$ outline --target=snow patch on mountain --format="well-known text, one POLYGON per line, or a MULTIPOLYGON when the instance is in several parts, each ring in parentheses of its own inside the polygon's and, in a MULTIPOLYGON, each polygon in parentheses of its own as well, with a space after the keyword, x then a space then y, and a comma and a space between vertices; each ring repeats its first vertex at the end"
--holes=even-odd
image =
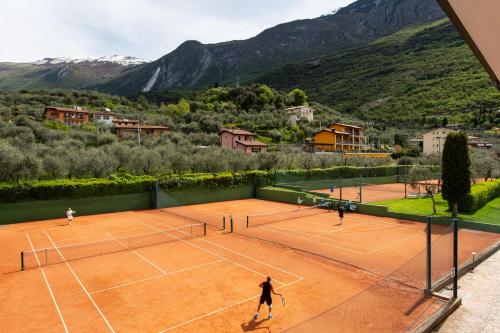
POLYGON ((86 58, 74 59, 65 57, 47 58, 33 62, 30 64, 39 65, 49 65, 68 64, 91 63, 114 63, 119 64, 125 66, 138 65, 150 62, 150 61, 139 58, 129 56, 111 55, 113 56, 108 56, 92 58, 86 58))
POLYGON ((158 78, 159 73, 161 68, 159 67, 158 66, 153 75, 150 79, 146 85, 143 89, 142 91, 145 92, 149 92, 152 88, 156 82, 158 78))

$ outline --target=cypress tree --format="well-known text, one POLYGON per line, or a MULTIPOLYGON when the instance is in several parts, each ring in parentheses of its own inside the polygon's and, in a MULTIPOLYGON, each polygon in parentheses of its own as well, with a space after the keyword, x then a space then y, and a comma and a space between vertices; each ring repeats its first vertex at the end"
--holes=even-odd
POLYGON ((442 178, 443 182, 442 191, 443 198, 448 201, 448 205, 453 213, 453 217, 456 217, 458 210, 458 204, 470 191, 471 186, 470 181, 471 176, 470 169, 470 162, 468 144, 467 134, 463 132, 453 132, 447 135, 442 156, 442 178))

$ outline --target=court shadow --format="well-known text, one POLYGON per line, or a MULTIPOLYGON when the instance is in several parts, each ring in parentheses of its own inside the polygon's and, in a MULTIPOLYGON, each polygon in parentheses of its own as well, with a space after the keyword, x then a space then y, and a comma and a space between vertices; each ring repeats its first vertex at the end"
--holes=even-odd
POLYGON ((241 327, 244 332, 248 332, 260 330, 261 331, 267 332, 271 332, 269 327, 267 326, 261 326, 259 325, 263 324, 269 320, 267 319, 262 319, 257 321, 255 320, 251 320, 245 323, 241 324, 241 327))
POLYGON ((55 224, 51 226, 53 227, 61 227, 68 226, 68 224, 66 223, 63 223, 59 224, 55 224))

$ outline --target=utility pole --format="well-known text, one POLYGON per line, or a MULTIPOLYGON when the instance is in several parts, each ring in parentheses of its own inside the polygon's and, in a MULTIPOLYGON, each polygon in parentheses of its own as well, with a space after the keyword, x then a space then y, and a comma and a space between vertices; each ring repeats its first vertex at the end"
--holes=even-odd
POLYGON ((237 75, 237 79, 236 88, 239 88, 240 86, 240 77, 241 76, 237 75))
POLYGON ((137 128, 138 142, 138 143, 139 148, 141 143, 140 138, 140 113, 138 116, 137 128))

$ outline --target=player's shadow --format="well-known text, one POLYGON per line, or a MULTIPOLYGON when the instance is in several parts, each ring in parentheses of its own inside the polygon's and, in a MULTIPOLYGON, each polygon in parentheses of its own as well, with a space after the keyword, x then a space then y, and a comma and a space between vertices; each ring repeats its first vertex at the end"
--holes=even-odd
POLYGON ((262 324, 268 321, 268 319, 262 319, 257 321, 255 320, 251 320, 245 323, 241 324, 241 327, 244 332, 248 332, 253 331, 262 330, 266 332, 271 332, 268 326, 259 326, 262 324))

